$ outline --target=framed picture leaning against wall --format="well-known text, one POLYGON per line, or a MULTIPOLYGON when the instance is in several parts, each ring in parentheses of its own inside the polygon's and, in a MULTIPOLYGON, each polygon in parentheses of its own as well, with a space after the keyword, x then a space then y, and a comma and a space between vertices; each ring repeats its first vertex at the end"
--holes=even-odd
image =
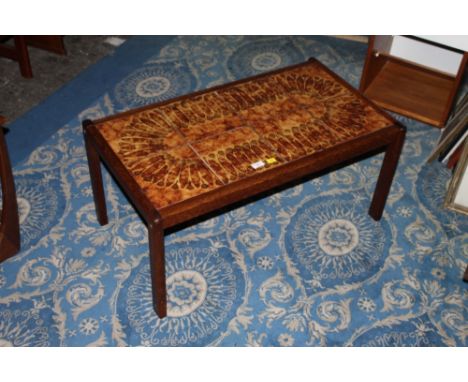
POLYGON ((461 156, 458 162, 448 189, 444 205, 448 209, 468 215, 468 138, 466 138, 463 144, 464 146, 461 156))

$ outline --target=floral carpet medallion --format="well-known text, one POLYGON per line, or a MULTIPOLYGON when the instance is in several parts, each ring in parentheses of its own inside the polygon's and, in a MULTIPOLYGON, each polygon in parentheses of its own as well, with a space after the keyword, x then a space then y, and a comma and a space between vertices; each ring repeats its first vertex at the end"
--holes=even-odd
POLYGON ((148 64, 132 73, 116 85, 115 89, 112 93, 112 97, 116 102, 117 108, 128 109, 143 106, 175 97, 189 92, 195 85, 195 79, 186 64, 178 61, 176 62, 166 62, 155 64, 148 64))
POLYGON ((257 40, 246 43, 239 48, 235 52, 229 59, 227 64, 230 71, 236 78, 240 78, 250 76, 277 69, 281 67, 293 64, 301 61, 303 57, 302 53, 294 44, 292 40, 286 39, 279 41, 276 39, 270 40, 266 39, 262 41, 257 40))
MULTIPOLYGON (((461 279, 468 260, 468 217, 441 208, 450 174, 440 163, 425 164, 439 137, 439 130, 407 118, 398 117, 409 130, 382 219, 375 223, 367 212, 384 155, 378 155, 283 190, 175 232, 168 232, 165 238, 168 303, 168 317, 159 320, 152 307, 149 270, 147 228, 107 172, 103 171, 109 222, 105 227, 97 223, 82 135, 81 120, 94 119, 302 61, 315 57, 357 87, 366 51, 366 45, 327 37, 182 36, 170 39, 157 49, 145 39, 140 57, 134 46, 128 53, 137 64, 119 77, 100 97, 61 127, 14 169, 20 215, 22 242, 22 252, 0 264, 0 346, 19 346, 467 346, 468 289, 461 279)), ((124 55, 127 43, 118 48, 124 55)))
POLYGON ((149 264, 146 258, 131 272, 129 277, 122 285, 122 291, 119 297, 118 313, 124 322, 129 322, 139 338, 132 338, 131 333, 128 337, 137 345, 153 346, 157 345, 168 346, 197 346, 212 342, 223 333, 231 319, 235 317, 236 311, 242 303, 245 290, 244 276, 222 237, 206 240, 169 246, 166 253, 167 291, 168 298, 167 317, 162 320, 155 316, 153 308, 149 264))
MULTIPOLYGON (((355 194, 334 195, 314 198, 298 208, 298 212, 292 217, 291 222, 286 229, 286 252, 296 266, 305 284, 309 286, 318 285, 324 288, 330 288, 336 285, 353 283, 367 279, 381 269, 386 258, 392 241, 392 231, 384 219, 376 223, 367 213, 367 206, 362 203, 356 203, 356 197, 359 193, 355 194)), ((364 196, 360 200, 368 198, 364 196)))
POLYGON ((32 246, 46 234, 56 223, 65 209, 66 203, 66 198, 60 182, 60 173, 55 171, 27 173, 29 175, 15 176, 15 185, 17 196, 17 200, 20 226, 21 242, 21 247, 27 247, 32 246))

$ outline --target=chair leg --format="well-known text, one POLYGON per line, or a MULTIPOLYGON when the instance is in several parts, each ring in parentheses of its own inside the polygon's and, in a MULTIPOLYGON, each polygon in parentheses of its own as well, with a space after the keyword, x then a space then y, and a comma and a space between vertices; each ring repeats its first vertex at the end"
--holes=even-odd
POLYGON ((0 262, 16 254, 20 248, 20 232, 18 210, 14 181, 12 171, 2 127, 0 125, 0 176, 2 191, 2 207, 0 219, 0 262))
POLYGON ((14 47, 6 44, 0 44, 0 56, 8 58, 18 62, 20 67, 20 71, 23 77, 29 78, 33 77, 33 75, 26 41, 25 36, 14 36, 13 39, 14 47))
POLYGON ((14 39, 17 55, 17 60, 19 63, 21 73, 23 77, 28 78, 32 78, 33 76, 32 69, 29 56, 26 40, 24 36, 15 36, 14 39))
POLYGON ((468 266, 467 266, 464 273, 463 280, 463 281, 468 282, 468 266))

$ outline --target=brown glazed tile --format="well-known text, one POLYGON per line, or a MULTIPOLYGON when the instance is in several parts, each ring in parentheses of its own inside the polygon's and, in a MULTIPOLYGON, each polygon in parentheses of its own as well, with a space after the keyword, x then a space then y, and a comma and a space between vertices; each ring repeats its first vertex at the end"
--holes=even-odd
POLYGON ((116 153, 125 156, 137 155, 142 156, 152 152, 166 149, 183 145, 185 141, 181 134, 157 119, 153 120, 148 117, 146 113, 140 113, 110 120, 97 125, 97 127, 100 133, 116 153))
POLYGON ((272 131, 265 135, 265 140, 272 145, 277 152, 288 161, 302 157, 320 150, 323 147, 319 144, 323 140, 320 136, 320 131, 316 129, 311 125, 302 124, 294 127, 281 128, 275 131, 272 131))
POLYGON ((144 112, 116 119, 112 119, 97 125, 99 131, 109 144, 117 156, 157 208, 161 208, 195 196, 221 186, 222 182, 216 177, 186 143, 182 135, 158 119, 151 120, 149 115, 152 111, 144 112))
POLYGON ((124 162, 127 168, 154 205, 158 208, 162 208, 204 193, 222 185, 222 183, 216 176, 193 151, 189 146, 182 146, 181 147, 153 153, 145 157, 124 162))
POLYGON ((243 127, 233 130, 196 142, 192 144, 193 149, 200 155, 216 175, 225 183, 229 183, 266 170, 279 164, 284 163, 284 159, 278 155, 270 144, 262 138, 250 128, 243 127), (252 166, 263 160, 263 164, 256 168, 252 166))
POLYGON ((180 130, 189 142, 194 142, 201 139, 240 127, 245 126, 244 120, 238 116, 234 116, 230 117, 224 117, 218 118, 194 125, 192 124, 182 127, 180 130))
POLYGON ((245 122, 244 127, 250 127, 256 132, 260 135, 262 135, 270 131, 276 130, 278 127, 277 122, 274 115, 271 114, 271 105, 267 104, 263 105, 254 106, 246 110, 240 112, 240 116, 245 122))

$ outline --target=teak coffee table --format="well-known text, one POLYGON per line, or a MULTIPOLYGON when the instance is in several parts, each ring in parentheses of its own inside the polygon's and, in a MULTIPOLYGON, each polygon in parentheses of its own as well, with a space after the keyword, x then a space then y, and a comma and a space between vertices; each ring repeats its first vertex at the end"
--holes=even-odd
POLYGON ((166 289, 164 243, 164 230, 171 227, 303 177, 363 156, 385 151, 384 160, 370 207, 369 214, 376 220, 381 218, 404 140, 405 128, 362 96, 349 85, 319 62, 313 59, 307 62, 210 89, 94 121, 86 120, 83 125, 87 154, 98 221, 102 226, 108 222, 100 163, 104 163, 148 225, 150 265, 154 308, 160 318, 166 316, 166 289))

